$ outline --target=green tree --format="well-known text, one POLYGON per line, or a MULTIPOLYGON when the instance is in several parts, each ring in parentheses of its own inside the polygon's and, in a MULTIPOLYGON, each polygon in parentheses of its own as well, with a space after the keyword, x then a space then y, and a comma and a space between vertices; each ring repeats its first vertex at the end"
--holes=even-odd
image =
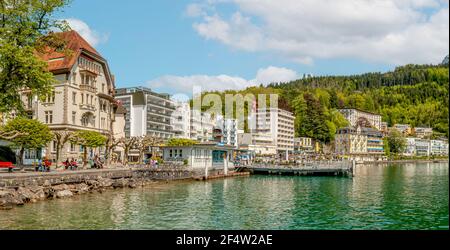
POLYGON ((47 63, 41 60, 37 55, 44 52, 50 48, 63 51, 64 46, 63 42, 51 31, 56 30, 66 30, 68 27, 66 22, 53 19, 52 15, 63 7, 68 4, 68 0, 29 0, 25 1, 9 0, 0 0, 0 112, 8 112, 14 110, 20 113, 23 112, 23 105, 20 96, 20 90, 25 89, 31 90, 33 94, 43 98, 51 92, 52 86, 54 79, 52 74, 47 71, 47 63))
POLYGON ((94 149, 105 145, 107 140, 107 138, 98 132, 93 131, 81 130, 74 133, 70 140, 72 143, 77 144, 83 146, 83 163, 85 168, 87 164, 87 156, 88 148, 94 149))
POLYGON ((2 130, 6 133, 20 133, 21 135, 15 137, 10 140, 13 144, 19 151, 18 159, 19 158, 18 164, 23 168, 23 159, 24 153, 26 149, 39 149, 45 146, 52 140, 53 136, 48 126, 38 121, 20 117, 15 119, 11 120, 6 124, 2 130))
POLYGON ((65 145, 70 139, 73 135, 73 133, 68 131, 55 131, 57 132, 53 132, 54 140, 56 144, 56 166, 58 166, 60 160, 61 154, 62 151, 65 145))
POLYGON ((198 142, 194 140, 189 139, 177 138, 172 138, 167 142, 167 146, 189 146, 197 144, 198 142))
POLYGON ((403 152, 405 150, 407 142, 403 135, 397 130, 396 129, 392 129, 389 133, 386 139, 387 139, 387 144, 389 151, 390 154, 399 154, 403 152))

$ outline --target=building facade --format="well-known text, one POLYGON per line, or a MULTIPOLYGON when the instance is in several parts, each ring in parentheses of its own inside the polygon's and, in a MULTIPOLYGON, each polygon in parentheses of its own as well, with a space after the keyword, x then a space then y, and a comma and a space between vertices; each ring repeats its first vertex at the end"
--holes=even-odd
POLYGON ((269 137, 271 142, 272 140, 272 145, 275 146, 277 153, 281 155, 283 154, 287 155, 293 152, 294 148, 294 137, 295 133, 294 126, 294 122, 295 118, 291 112, 284 110, 276 108, 270 108, 266 109, 258 109, 256 112, 256 124, 251 129, 251 133, 255 135, 255 145, 264 145, 262 144, 257 144, 264 140, 266 144, 269 140, 265 140, 269 137))
POLYGON ((412 133, 412 129, 410 125, 406 124, 396 124, 392 127, 396 129, 401 133, 406 136, 411 135, 412 133))
MULTIPOLYGON (((107 61, 87 42, 75 30, 56 34, 66 42, 66 49, 71 52, 65 54, 54 51, 49 51, 45 54, 40 54, 41 59, 48 63, 48 69, 57 81, 54 85, 53 92, 42 101, 32 95, 31 91, 24 90, 20 93, 29 118, 36 119, 48 125, 52 132, 64 131, 73 132, 81 130, 95 131, 109 137, 113 137, 113 124, 115 120, 115 111, 117 107, 115 97, 115 87, 114 78, 110 71, 107 61)), ((25 152, 24 164, 31 164, 37 159, 45 156, 54 160, 56 156, 56 142, 52 142, 45 149, 25 152)), ((62 150, 60 158, 77 158, 81 157, 82 150, 81 146, 66 143, 62 150)), ((103 154, 100 148, 97 152, 89 151, 90 155, 95 153, 103 154)), ((14 117, 14 113, 10 116, 14 117)))
POLYGON ((214 129, 217 125, 216 120, 210 113, 202 112, 198 110, 193 109, 191 110, 190 125, 190 135, 192 140, 196 140, 202 142, 214 141, 214 129))
POLYGON ((335 153, 340 155, 367 154, 367 147, 368 139, 367 135, 363 133, 362 128, 358 126, 357 128, 352 127, 342 128, 338 130, 335 139, 335 153))
POLYGON ((313 139, 308 137, 297 137, 299 138, 294 138, 294 152, 297 153, 311 153, 315 152, 313 139))
POLYGON ((362 122, 368 122, 370 125, 378 130, 382 130, 382 119, 381 115, 357 109, 340 109, 339 111, 345 118, 350 124, 350 126, 355 127, 361 123, 362 122))
POLYGON ((174 102, 171 100, 169 95, 157 93, 146 87, 135 87, 131 88, 125 88, 117 89, 116 93, 116 97, 128 111, 128 115, 126 117, 125 133, 127 137, 151 136, 159 138, 163 140, 167 140, 174 137, 174 132, 172 119, 172 115, 176 110, 174 102))
POLYGON ((189 103, 185 102, 177 102, 175 103, 176 109, 172 116, 172 120, 174 133, 174 137, 178 138, 189 139, 191 138, 191 132, 190 134, 191 128, 191 109, 189 103))
POLYGON ((425 138, 430 138, 433 134, 433 130, 432 128, 424 127, 418 127, 414 128, 414 133, 416 136, 416 137, 424 139, 425 138))

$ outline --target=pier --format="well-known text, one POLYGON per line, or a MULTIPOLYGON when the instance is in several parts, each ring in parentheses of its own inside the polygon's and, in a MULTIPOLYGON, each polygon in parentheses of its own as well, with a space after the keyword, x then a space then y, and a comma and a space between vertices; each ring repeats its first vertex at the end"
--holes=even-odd
POLYGON ((238 169, 238 171, 243 172, 250 172, 251 174, 274 175, 285 175, 308 176, 345 176, 352 177, 354 172, 355 162, 349 161, 340 161, 336 162, 318 162, 289 165, 262 164, 255 164, 252 166, 248 166, 238 169))

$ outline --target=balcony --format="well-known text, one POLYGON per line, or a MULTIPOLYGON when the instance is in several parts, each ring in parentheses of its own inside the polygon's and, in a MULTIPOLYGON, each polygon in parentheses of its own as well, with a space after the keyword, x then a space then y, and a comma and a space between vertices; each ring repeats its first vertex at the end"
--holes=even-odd
POLYGON ((97 88, 90 85, 82 84, 80 86, 80 90, 84 91, 88 91, 94 93, 98 92, 97 91, 97 88))
POLYGON ((96 107, 94 105, 88 104, 80 104, 79 107, 82 110, 92 111, 96 111, 96 107))

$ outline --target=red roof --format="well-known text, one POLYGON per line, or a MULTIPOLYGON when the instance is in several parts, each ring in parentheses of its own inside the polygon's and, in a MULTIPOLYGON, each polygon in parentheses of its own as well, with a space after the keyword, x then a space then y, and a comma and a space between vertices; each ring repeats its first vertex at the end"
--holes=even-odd
POLYGON ((44 60, 48 62, 49 70, 50 72, 61 71, 66 71, 71 69, 76 62, 81 53, 84 51, 97 57, 104 60, 98 52, 80 35, 76 31, 72 31, 62 32, 57 34, 66 42, 66 49, 73 52, 66 54, 52 50, 49 50, 48 53, 38 55, 44 60))

